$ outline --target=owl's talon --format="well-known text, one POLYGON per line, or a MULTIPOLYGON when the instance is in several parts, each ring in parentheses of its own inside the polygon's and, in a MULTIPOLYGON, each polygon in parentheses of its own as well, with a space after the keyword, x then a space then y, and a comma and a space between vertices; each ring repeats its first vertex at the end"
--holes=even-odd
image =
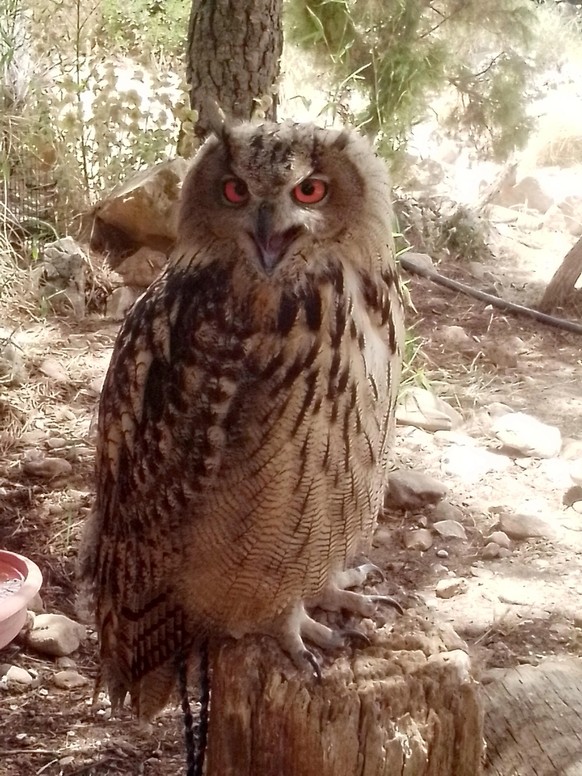
POLYGON ((395 609, 400 615, 404 615, 404 610, 400 603, 395 599, 389 596, 381 595, 370 595, 366 597, 370 600, 380 604, 384 604, 389 606, 395 609))
POLYGON ((317 659, 313 653, 310 650, 306 649, 302 652, 301 658, 303 665, 308 664, 311 668, 313 672, 314 677, 318 683, 322 683, 322 676, 321 667, 317 659))
POLYGON ((356 629, 350 629, 343 629, 342 634, 349 639, 353 641, 358 642, 360 647, 367 647, 371 646, 371 641, 367 635, 356 629))

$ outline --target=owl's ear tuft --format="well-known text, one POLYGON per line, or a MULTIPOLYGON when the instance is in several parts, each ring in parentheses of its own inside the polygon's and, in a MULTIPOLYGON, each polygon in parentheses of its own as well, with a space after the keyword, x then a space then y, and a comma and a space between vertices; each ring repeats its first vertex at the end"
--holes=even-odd
POLYGON ((350 137, 350 131, 346 129, 342 130, 331 144, 332 149, 342 152, 345 149, 349 141, 350 137))
POLYGON ((205 106, 205 111, 208 124, 210 130, 217 138, 222 139, 227 135, 230 128, 225 114, 218 102, 213 99, 207 99, 205 106))

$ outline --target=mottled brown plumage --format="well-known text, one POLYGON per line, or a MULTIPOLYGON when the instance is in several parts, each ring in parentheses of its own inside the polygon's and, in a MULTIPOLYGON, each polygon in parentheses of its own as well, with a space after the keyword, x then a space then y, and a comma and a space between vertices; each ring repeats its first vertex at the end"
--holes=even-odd
POLYGON ((306 615, 304 603, 370 611, 371 598, 341 590, 341 574, 356 552, 369 543, 384 491, 401 357, 402 313, 391 235, 390 191, 385 168, 364 139, 352 132, 327 131, 310 126, 287 123, 225 127, 202 147, 184 184, 178 243, 166 272, 133 306, 119 334, 102 394, 98 430, 96 504, 85 534, 81 568, 94 594, 104 676, 115 702, 130 692, 135 709, 147 717, 165 703, 174 684, 177 656, 190 653, 204 638, 258 632, 273 634, 298 664, 308 658, 302 636, 321 644, 338 644, 338 636, 306 615))

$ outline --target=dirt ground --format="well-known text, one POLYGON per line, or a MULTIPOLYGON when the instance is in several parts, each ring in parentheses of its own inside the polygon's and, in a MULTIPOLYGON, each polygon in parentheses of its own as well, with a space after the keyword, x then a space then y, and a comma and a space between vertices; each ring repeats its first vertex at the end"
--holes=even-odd
MULTIPOLYGON (((398 435, 397 463, 425 471, 449 486, 448 502, 459 507, 469 540, 439 539, 424 553, 404 549, 401 538, 408 529, 425 524, 423 514, 395 514, 387 518, 395 536, 394 546, 377 545, 374 557, 385 569, 390 590, 405 603, 420 599, 453 624, 469 644, 481 669, 537 661, 544 655, 581 653, 582 623, 577 613, 581 585, 582 517, 563 502, 568 486, 560 466, 536 459, 511 459, 506 467, 470 483, 442 471, 444 442, 401 428, 398 435), (556 525, 555 538, 514 542, 509 557, 485 561, 481 557, 486 537, 498 521, 496 507, 540 513, 556 525), (466 592, 449 600, 436 599, 433 588, 444 573, 466 579, 466 592)), ((75 555, 80 527, 92 500, 93 426, 99 386, 118 326, 95 317, 80 324, 55 319, 26 321, 19 336, 28 375, 20 387, 1 387, 0 412, 0 547, 30 556, 43 570, 42 598, 46 610, 76 617, 75 555), (21 462, 40 452, 66 458, 72 465, 72 474, 49 481, 35 480, 22 473, 21 462)), ((582 443, 581 337, 504 313, 415 277, 409 286, 416 310, 408 315, 421 347, 415 370, 422 370, 432 389, 460 410, 465 420, 463 429, 480 447, 495 447, 487 430, 485 407, 499 401, 559 427, 564 437, 582 443), (444 326, 462 326, 474 344, 461 351, 439 335, 444 326)), ((170 708, 151 728, 141 729, 129 718, 110 719, 103 698, 91 709, 92 685, 67 692, 54 687, 55 662, 23 649, 17 641, 0 652, 0 662, 24 666, 36 680, 22 692, 0 689, 0 776, 140 774, 155 776, 182 772, 183 752, 179 712, 170 708)), ((498 255, 489 272, 501 279, 509 297, 521 302, 541 287, 535 268, 498 255)), ((92 680, 97 674, 95 637, 92 632, 74 658, 78 672, 92 680)), ((462 263, 443 263, 440 271, 479 286, 462 263)))

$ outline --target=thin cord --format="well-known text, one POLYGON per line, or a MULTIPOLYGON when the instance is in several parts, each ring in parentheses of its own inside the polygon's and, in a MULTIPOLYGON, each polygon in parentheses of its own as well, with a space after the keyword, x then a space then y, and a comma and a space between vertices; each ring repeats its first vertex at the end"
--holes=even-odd
POLYGON ((200 694, 200 711, 198 729, 198 738, 196 770, 193 772, 193 776, 203 776, 204 763, 207 746, 210 702, 209 650, 208 647, 208 641, 204 641, 200 650, 199 676, 200 694))
POLYGON ((184 737, 186 752, 186 776, 196 776, 203 771, 197 771, 197 758, 196 743, 194 733, 193 717, 189 699, 187 683, 187 661, 182 653, 178 660, 178 676, 179 692, 183 717, 184 729, 184 737))

